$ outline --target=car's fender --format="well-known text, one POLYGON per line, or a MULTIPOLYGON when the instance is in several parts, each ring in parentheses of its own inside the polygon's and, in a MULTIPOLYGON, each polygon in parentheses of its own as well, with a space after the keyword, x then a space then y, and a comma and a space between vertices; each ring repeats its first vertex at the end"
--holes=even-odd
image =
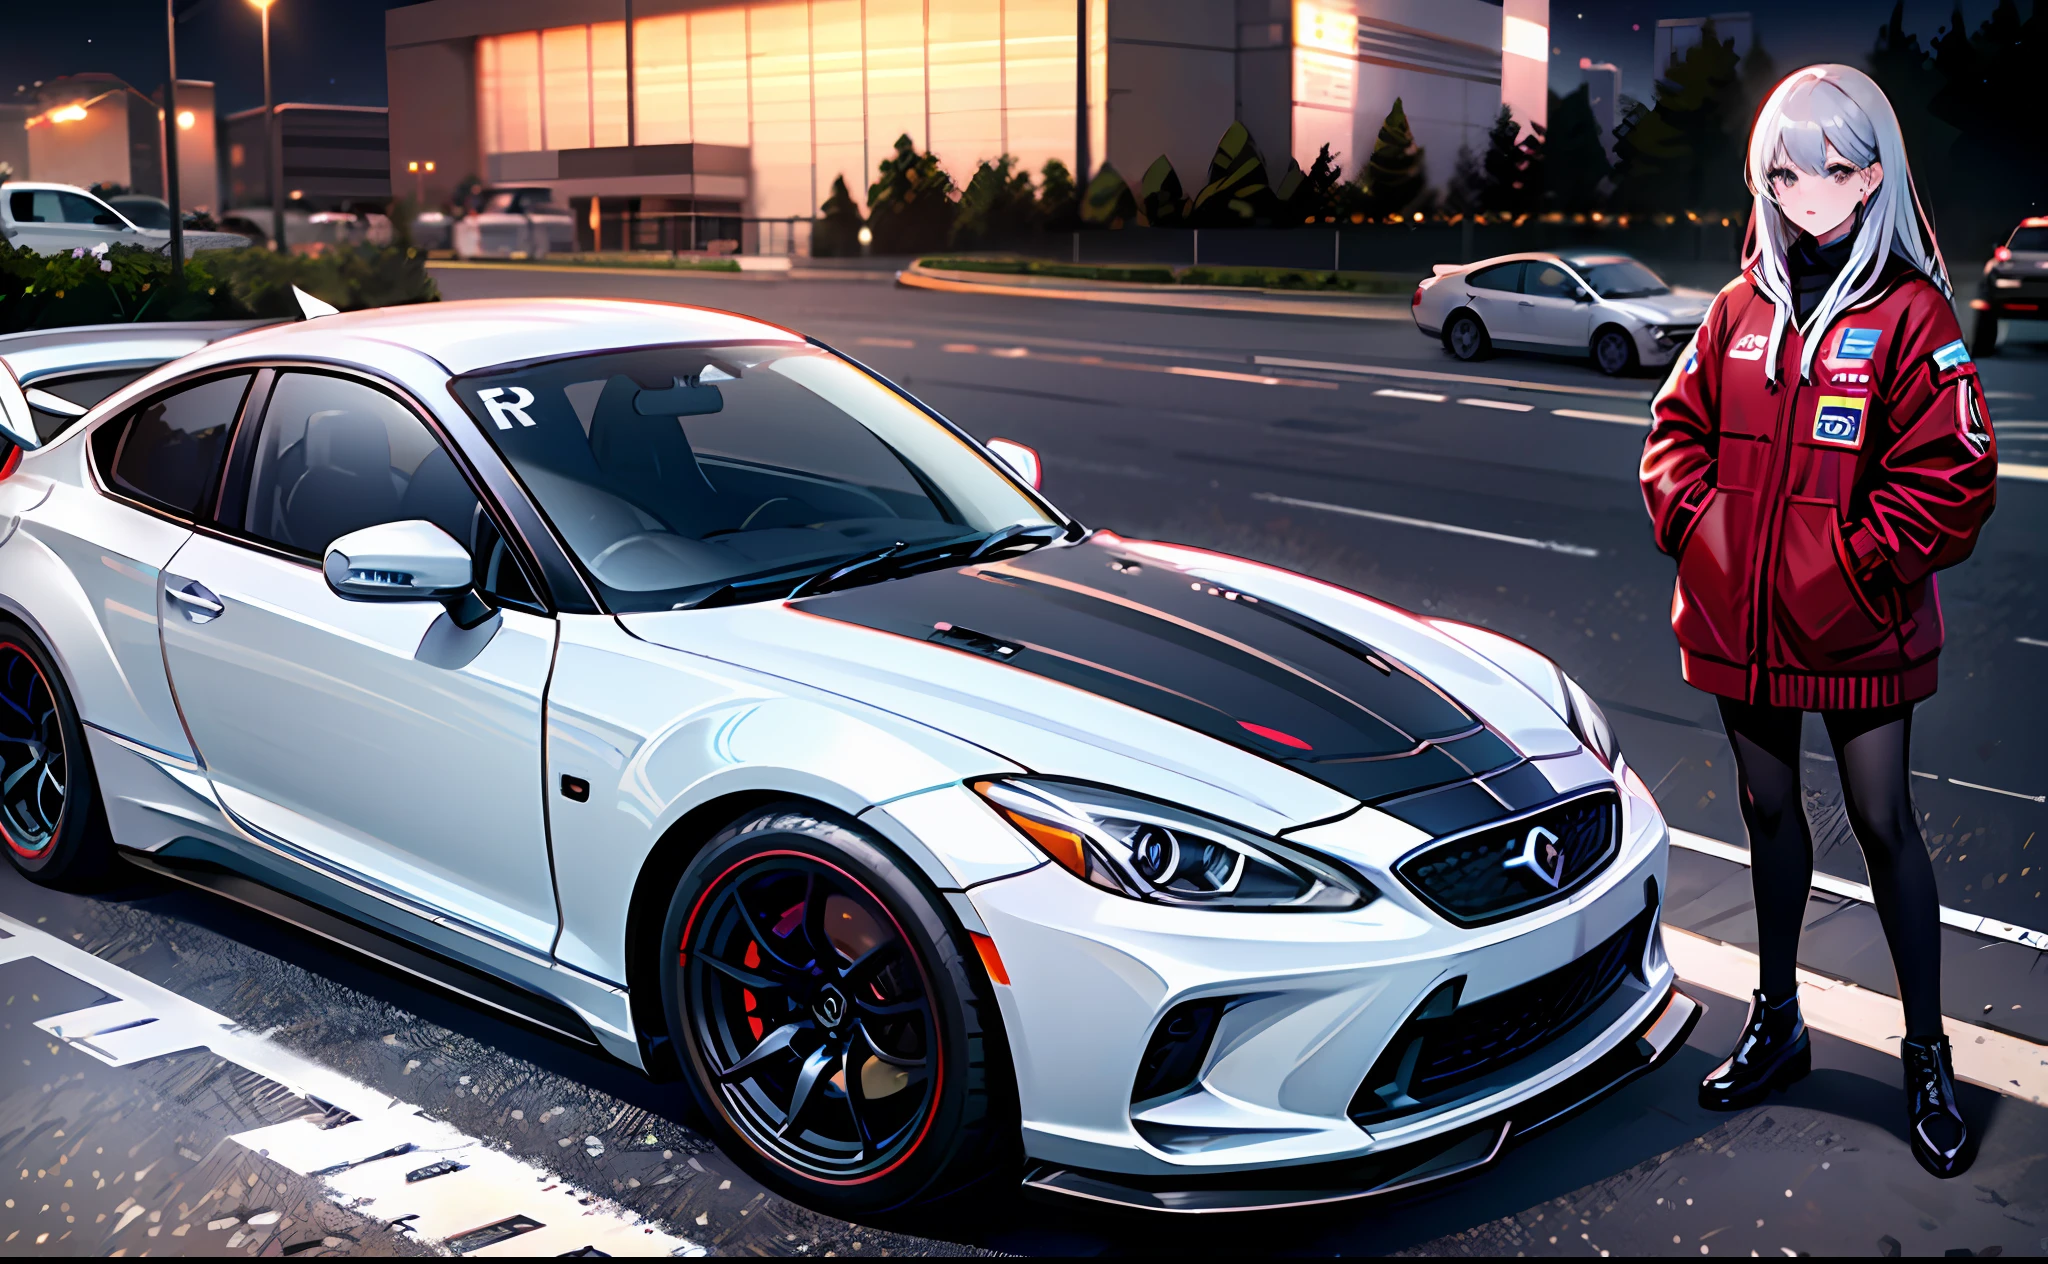
MULTIPOLYGON (((703 841, 674 837, 681 822, 714 830, 727 821, 706 819, 706 806, 731 802, 734 813, 773 797, 808 799, 850 816, 970 777, 1018 771, 1014 764, 978 747, 888 713, 759 673, 636 639, 607 616, 563 616, 548 704, 547 766, 551 837, 562 923, 557 959, 617 984, 627 982, 626 931, 643 871, 669 845, 703 841), (587 801, 565 797, 562 778, 587 782, 587 801)), ((987 836, 958 840, 969 852, 955 855, 950 837, 925 837, 890 820, 875 824, 940 889, 959 889, 971 880, 1023 871, 1043 861, 1020 837, 1009 836, 1006 856, 987 836)))

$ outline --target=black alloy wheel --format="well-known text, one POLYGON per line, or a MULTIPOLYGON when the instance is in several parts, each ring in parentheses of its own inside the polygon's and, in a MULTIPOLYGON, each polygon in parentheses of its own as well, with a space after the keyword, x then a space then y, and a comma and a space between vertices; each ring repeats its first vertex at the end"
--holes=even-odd
POLYGON ((1596 367, 1607 376, 1623 376, 1634 370, 1638 362, 1637 351, 1633 338, 1619 326, 1607 325, 1597 331, 1593 338, 1591 353, 1596 367))
POLYGON ((1453 315, 1445 330, 1444 339, 1446 347, 1461 361, 1472 361, 1484 358, 1491 353, 1491 340, 1479 318, 1469 311, 1461 311, 1453 315))
POLYGON ((112 860, 112 848, 82 732, 72 702, 48 656, 23 628, 0 620, 0 832, 9 860, 30 879, 47 885, 82 886, 102 876, 112 860))
POLYGON ((672 1033, 684 1050, 693 1085, 716 1132, 730 1130, 729 1154, 758 1156, 757 1175, 803 1202, 840 1213, 880 1210, 933 1196, 986 1171, 999 1141, 989 1063, 995 1010, 990 985, 964 935, 950 927, 938 901, 871 838, 847 824, 795 808, 759 814, 721 833, 687 869, 670 909, 668 942, 675 945, 664 987, 672 1033))

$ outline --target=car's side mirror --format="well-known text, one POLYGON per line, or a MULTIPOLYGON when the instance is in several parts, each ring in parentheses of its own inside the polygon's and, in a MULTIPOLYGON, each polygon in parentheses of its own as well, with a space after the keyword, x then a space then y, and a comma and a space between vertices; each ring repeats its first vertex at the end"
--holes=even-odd
POLYGON ((1037 451, 1028 445, 1000 437, 990 439, 985 446, 1016 474, 1036 490, 1042 487, 1042 461, 1037 451))
POLYGON ((323 570, 330 588, 342 597, 363 600, 440 600, 461 595, 471 587, 474 569, 470 554, 440 527, 421 519, 379 524, 341 536, 332 542, 325 554, 323 570))
POLYGON ((1580 303, 1590 303, 1595 301, 1595 296, 1590 292, 1583 289, 1576 289, 1573 294, 1574 301, 1580 303))

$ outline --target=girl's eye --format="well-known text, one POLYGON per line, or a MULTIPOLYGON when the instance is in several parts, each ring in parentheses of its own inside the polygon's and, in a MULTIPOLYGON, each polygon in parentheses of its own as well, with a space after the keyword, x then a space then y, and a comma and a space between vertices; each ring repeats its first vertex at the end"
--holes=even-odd
POLYGON ((1797 175, 1789 169, 1783 168, 1776 168, 1767 173, 1767 177, 1772 183, 1788 188, 1797 184, 1797 175))
POLYGON ((1828 172, 1838 183, 1846 181, 1854 173, 1854 169, 1839 164, 1828 168, 1828 172))

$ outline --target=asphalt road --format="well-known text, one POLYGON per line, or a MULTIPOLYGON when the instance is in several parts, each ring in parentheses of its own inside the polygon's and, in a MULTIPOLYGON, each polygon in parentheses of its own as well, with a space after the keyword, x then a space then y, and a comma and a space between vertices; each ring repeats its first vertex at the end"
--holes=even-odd
MULTIPOLYGON (((1198 1249, 1451 1254, 2041 1253, 2048 1250, 2048 1111, 1976 1088, 1965 1103, 1984 1135, 1977 1167, 1962 1181, 1932 1182, 1907 1157, 1894 1058, 1820 1037, 1814 1077, 1766 1106, 1734 1117, 1699 1112, 1691 1087, 1732 1041, 1742 1005, 1720 996, 1676 1063, 1518 1151, 1485 1177, 1400 1204, 1189 1224, 1097 1214, 983 1187, 925 1215, 850 1226, 768 1197, 695 1134, 678 1091, 410 983, 211 897, 139 881, 92 898, 50 895, 0 869, 0 910, 28 929, 0 941, 0 1066, 23 1066, 0 1082, 0 1249, 13 1253, 406 1253, 421 1249, 385 1201, 337 1203, 310 1177, 234 1138, 330 1109, 283 1076, 204 1048, 112 1067, 34 1026, 127 986, 86 983, 61 952, 80 948, 422 1117, 530 1168, 537 1197, 571 1192, 598 1223, 651 1227, 709 1252, 839 1256, 960 1252, 1183 1253, 1198 1249)), ((1711 701, 1680 682, 1666 616, 1672 567, 1650 544, 1633 478, 1651 378, 1611 382, 1578 365, 1512 357, 1459 366, 1405 320, 1322 321, 931 293, 857 279, 777 279, 455 269, 437 274, 446 297, 599 293, 705 304, 749 313, 815 334, 903 383, 977 435, 1014 437, 1042 451, 1050 495, 1089 524, 1273 560, 1415 609, 1499 628, 1552 654, 1605 703, 1675 826, 1740 845, 1730 765, 1711 701)), ((1915 786, 1948 906, 2048 929, 2037 841, 2048 783, 2039 718, 2048 667, 2048 613, 2040 590, 2048 484, 2010 478, 1976 558, 1942 577, 1949 638, 1943 690, 1919 711, 1915 786)), ((2007 460, 2048 465, 2048 342, 2019 337, 1983 371, 2007 460)), ((1828 871, 1862 876, 1825 760, 1809 760, 1809 804, 1828 871)), ((2031 950, 2020 960, 2016 988, 2032 983, 2031 950)), ((2037 986, 2013 1004, 2048 1008, 2037 986)))

